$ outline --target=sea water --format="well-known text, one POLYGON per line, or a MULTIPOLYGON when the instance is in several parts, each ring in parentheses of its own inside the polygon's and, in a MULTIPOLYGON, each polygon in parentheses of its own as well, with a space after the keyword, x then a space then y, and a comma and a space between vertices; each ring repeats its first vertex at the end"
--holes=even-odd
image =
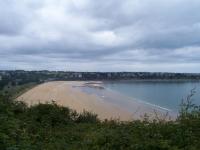
MULTIPOLYGON (((182 99, 184 99, 190 94, 191 90, 195 89, 195 94, 192 98, 194 104, 200 105, 200 82, 198 81, 105 81, 107 82, 103 82, 104 87, 109 90, 116 91, 126 96, 131 97, 134 99, 137 99, 146 103, 154 105, 171 110, 177 112, 179 110, 182 99)), ((127 99, 123 99, 124 102, 127 99)))

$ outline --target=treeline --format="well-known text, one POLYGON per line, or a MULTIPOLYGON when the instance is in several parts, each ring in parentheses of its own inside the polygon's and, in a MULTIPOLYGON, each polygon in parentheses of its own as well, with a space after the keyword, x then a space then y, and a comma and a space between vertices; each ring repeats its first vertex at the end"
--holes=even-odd
POLYGON ((32 71, 17 70, 13 71, 0 71, 0 89, 2 88, 9 83, 12 85, 20 85, 32 82, 36 83, 47 82, 45 81, 65 80, 200 80, 200 74, 184 73, 161 73, 157 72, 153 73, 147 72, 74 72, 54 71, 32 71))
POLYGON ((41 104, 31 107, 27 107, 24 103, 15 101, 8 96, 4 95, 0 95, 0 149, 3 150, 200 150, 200 107, 192 104, 190 100, 193 94, 193 93, 186 98, 186 103, 182 103, 179 116, 176 121, 166 121, 161 119, 155 120, 149 120, 147 116, 143 121, 138 120, 127 122, 122 122, 115 120, 108 120, 100 121, 97 115, 87 112, 82 113, 80 114, 68 108, 56 105, 55 103, 47 104, 41 104))

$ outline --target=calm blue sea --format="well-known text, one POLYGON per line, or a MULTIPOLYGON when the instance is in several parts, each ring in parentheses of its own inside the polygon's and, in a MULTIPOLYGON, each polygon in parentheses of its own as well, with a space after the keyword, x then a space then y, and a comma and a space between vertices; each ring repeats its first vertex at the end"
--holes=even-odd
POLYGON ((119 92, 120 93, 129 97, 143 101, 149 103, 163 107, 174 111, 178 111, 182 99, 187 97, 186 96, 190 93, 191 90, 195 88, 196 93, 193 98, 193 102, 196 104, 200 104, 200 82, 196 81, 111 81, 107 82, 104 82, 104 86, 108 89, 119 92))

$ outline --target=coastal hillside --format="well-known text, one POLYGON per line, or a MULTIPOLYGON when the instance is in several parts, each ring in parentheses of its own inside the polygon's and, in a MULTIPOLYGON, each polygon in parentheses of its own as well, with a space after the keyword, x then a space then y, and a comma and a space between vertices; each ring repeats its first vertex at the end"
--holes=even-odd
POLYGON ((143 120, 139 120, 124 122, 117 120, 108 120, 100 121, 97 115, 86 111, 79 113, 66 107, 59 106, 53 102, 48 104, 39 104, 29 107, 25 103, 13 100, 10 95, 0 94, 0 149, 3 150, 101 150, 177 150, 199 150, 200 146, 200 107, 192 104, 190 100, 191 100, 193 94, 189 95, 187 101, 181 105, 179 117, 174 121, 167 121, 163 119, 158 119, 152 120, 148 119, 148 116, 144 117, 143 120))
POLYGON ((200 0, 0 0, 0 150, 200 150, 200 13, 200 0))

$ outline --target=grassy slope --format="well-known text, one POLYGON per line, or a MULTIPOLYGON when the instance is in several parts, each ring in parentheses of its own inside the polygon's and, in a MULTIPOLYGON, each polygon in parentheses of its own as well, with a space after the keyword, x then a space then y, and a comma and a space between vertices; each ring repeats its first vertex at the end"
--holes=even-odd
POLYGON ((19 96, 29 90, 38 85, 37 83, 31 82, 33 83, 28 83, 21 85, 14 86, 10 85, 5 86, 1 92, 0 90, 0 94, 4 94, 6 93, 8 95, 12 95, 13 99, 17 98, 19 96))

